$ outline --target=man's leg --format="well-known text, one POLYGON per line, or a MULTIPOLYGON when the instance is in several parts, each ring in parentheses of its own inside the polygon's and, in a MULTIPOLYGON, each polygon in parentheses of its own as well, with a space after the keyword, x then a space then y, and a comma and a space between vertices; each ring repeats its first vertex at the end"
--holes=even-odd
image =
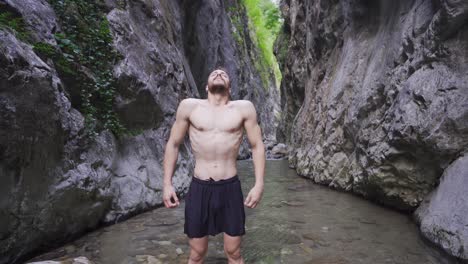
POLYGON ((208 247, 208 236, 205 236, 201 238, 189 238, 190 249, 190 253, 189 257, 188 264, 194 264, 203 263, 208 247))
POLYGON ((226 255, 228 259, 228 263, 231 264, 244 264, 244 261, 241 255, 241 253, 240 249, 242 236, 231 236, 225 233, 224 234, 224 250, 226 255))

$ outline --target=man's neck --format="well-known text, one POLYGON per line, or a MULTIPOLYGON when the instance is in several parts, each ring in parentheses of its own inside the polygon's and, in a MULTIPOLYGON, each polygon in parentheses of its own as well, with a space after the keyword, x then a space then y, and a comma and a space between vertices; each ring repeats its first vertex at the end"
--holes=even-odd
POLYGON ((207 99, 210 105, 217 106, 221 106, 226 105, 229 101, 229 96, 227 93, 223 94, 213 94, 209 92, 208 94, 208 98, 207 99))

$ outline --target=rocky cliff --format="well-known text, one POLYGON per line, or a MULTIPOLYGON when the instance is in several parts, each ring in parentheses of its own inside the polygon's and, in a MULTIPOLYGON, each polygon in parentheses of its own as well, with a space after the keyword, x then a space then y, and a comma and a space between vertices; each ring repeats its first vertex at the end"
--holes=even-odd
POLYGON ((465 193, 468 188, 466 155, 468 147, 468 2, 460 0, 411 0, 389 1, 345 0, 323 1, 287 0, 280 3, 286 26, 278 39, 275 51, 280 60, 283 79, 281 87, 283 116, 278 136, 290 144, 289 161, 299 174, 331 187, 353 192, 401 210, 413 211, 426 199, 418 217, 424 235, 457 257, 468 258, 468 204, 465 193), (434 189, 435 194, 427 196, 434 189))
MULTIPOLYGON (((100 223, 112 223, 135 213, 160 205, 162 184, 162 158, 178 102, 187 97, 205 98, 204 88, 208 73, 218 64, 228 68, 232 81, 232 99, 250 99, 256 104, 260 122, 266 140, 275 140, 273 108, 279 97, 272 74, 255 67, 259 52, 250 37, 244 7, 236 1, 108 0, 104 1, 0 0, 0 259, 0 263, 11 263, 32 252, 53 246, 95 227, 100 223)), ((193 165, 188 138, 181 148, 173 182, 179 195, 183 196, 188 187, 193 165)), ((244 142, 240 157, 248 157, 248 144, 244 142)))

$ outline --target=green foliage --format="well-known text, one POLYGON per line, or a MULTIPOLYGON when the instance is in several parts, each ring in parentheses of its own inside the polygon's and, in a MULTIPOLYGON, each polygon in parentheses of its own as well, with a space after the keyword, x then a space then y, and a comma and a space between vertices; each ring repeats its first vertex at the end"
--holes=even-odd
POLYGON ((59 72, 66 75, 76 83, 80 84, 81 89, 80 94, 81 100, 80 111, 85 115, 85 133, 91 137, 96 136, 101 129, 110 129, 117 137, 127 132, 125 127, 121 123, 118 117, 113 110, 116 90, 116 84, 112 74, 112 68, 120 57, 112 45, 112 37, 102 1, 82 0, 49 0, 57 15, 61 25, 62 32, 54 34, 60 51, 57 51, 43 43, 36 44, 35 49, 44 56, 52 58, 59 72))
POLYGON ((22 17, 18 16, 13 13, 9 11, 4 9, 0 9, 0 29, 5 28, 7 28, 13 31, 13 32, 17 37, 19 39, 23 41, 28 42, 30 39, 30 35, 28 31, 27 30, 26 25, 22 17))
MULTIPOLYGON (((50 44, 42 42, 32 43, 35 52, 43 59, 51 58, 58 72, 61 77, 80 87, 80 101, 79 110, 85 115, 85 133, 91 137, 95 136, 103 129, 109 129, 117 136, 137 133, 128 131, 121 123, 118 117, 113 110, 116 90, 116 84, 112 74, 112 67, 121 57, 112 46, 112 37, 107 19, 106 20, 103 0, 49 0, 57 15, 62 31, 54 35, 57 42, 57 48, 50 44)), ((22 17, 4 9, 0 9, 0 29, 5 28, 9 29, 22 41, 31 43, 31 36, 22 17)), ((125 0, 119 0, 121 4, 125 0)))
POLYGON ((57 52, 54 46, 50 44, 42 42, 38 42, 33 45, 34 52, 35 51, 39 56, 43 57, 47 57, 52 58, 56 56, 57 52))
POLYGON ((131 136, 136 136, 142 134, 144 131, 144 129, 139 128, 137 129, 133 129, 127 130, 124 134, 124 135, 131 136))
POLYGON ((59 74, 65 74, 73 76, 77 74, 72 64, 73 60, 67 57, 58 50, 52 45, 47 43, 41 42, 37 42, 33 44, 33 50, 43 59, 47 58, 51 58, 54 62, 59 74))
POLYGON ((282 24, 282 18, 280 12, 278 8, 270 5, 269 8, 266 9, 264 13, 266 19, 265 22, 265 27, 269 30, 275 35, 273 36, 277 36, 282 24))
POLYGON ((269 0, 243 0, 243 3, 246 7, 248 16, 254 31, 255 31, 257 45, 261 51, 264 61, 268 67, 272 68, 274 72, 277 86, 279 86, 281 79, 281 73, 276 59, 273 53, 273 45, 283 23, 278 7, 269 0))

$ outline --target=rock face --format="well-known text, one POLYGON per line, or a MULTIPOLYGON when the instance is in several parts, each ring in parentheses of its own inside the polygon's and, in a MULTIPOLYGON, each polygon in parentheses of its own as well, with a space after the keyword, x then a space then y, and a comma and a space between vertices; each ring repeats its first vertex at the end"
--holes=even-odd
MULTIPOLYGON (((468 16, 468 2, 453 0, 375 1, 351 0, 319 1, 287 0, 280 3, 285 20, 284 32, 277 41, 275 50, 279 58, 283 76, 281 89, 283 117, 278 137, 290 145, 289 154, 290 166, 295 168, 299 174, 312 179, 316 182, 362 195, 376 201, 402 210, 413 211, 437 185, 442 174, 460 161, 461 157, 468 149, 468 16)), ((437 223, 431 215, 436 211, 430 211, 423 222, 423 233, 455 255, 466 258, 466 253, 460 252, 460 245, 466 252, 466 227, 456 224, 449 226, 437 223), (450 239, 438 238, 429 234, 436 230, 454 233, 452 241, 459 238, 458 243, 445 243, 450 239)), ((462 200, 460 191, 454 195, 438 195, 448 203, 462 200)), ((461 209, 455 209, 455 214, 467 220, 468 215, 461 209)), ((439 208, 435 203, 431 208, 439 208)))
MULTIPOLYGON (((244 8, 235 1, 205 1, 195 4, 191 1, 105 1, 105 9, 115 48, 122 56, 113 69, 113 75, 117 82, 114 110, 125 126, 140 133, 118 138, 105 129, 93 140, 84 135, 84 114, 74 107, 71 95, 79 93, 80 84, 68 85, 50 60, 39 57, 32 48, 33 43, 39 41, 58 47, 53 34, 61 31, 61 25, 48 1, 7 1, 0 1, 0 7, 10 10, 23 18, 30 33, 30 42, 21 40, 7 27, 0 27, 0 248, 0 263, 12 263, 35 251, 54 246, 102 223, 110 223, 161 204, 163 170, 162 165, 165 144, 168 138, 178 102, 187 97, 204 98, 203 91, 208 72, 217 65, 224 64, 233 79, 232 99, 248 99, 255 102, 265 139, 275 140, 274 127, 273 104, 278 97, 273 80, 270 87, 265 87, 260 78, 261 73, 251 66, 258 53, 250 38, 244 8), (233 32, 242 28, 242 42, 233 40, 233 32), (234 18, 242 23, 235 25, 231 22, 234 18)), ((183 196, 189 186, 193 163, 188 138, 181 147, 173 183, 179 195, 183 196)), ((240 156, 249 157, 245 141, 240 156)))
POLYGON ((432 192, 416 211, 415 215, 417 220, 421 227, 421 231, 425 237, 438 244, 453 255, 461 258, 468 259, 468 196, 465 194, 468 189, 468 154, 454 162, 445 170, 438 188, 432 192))

